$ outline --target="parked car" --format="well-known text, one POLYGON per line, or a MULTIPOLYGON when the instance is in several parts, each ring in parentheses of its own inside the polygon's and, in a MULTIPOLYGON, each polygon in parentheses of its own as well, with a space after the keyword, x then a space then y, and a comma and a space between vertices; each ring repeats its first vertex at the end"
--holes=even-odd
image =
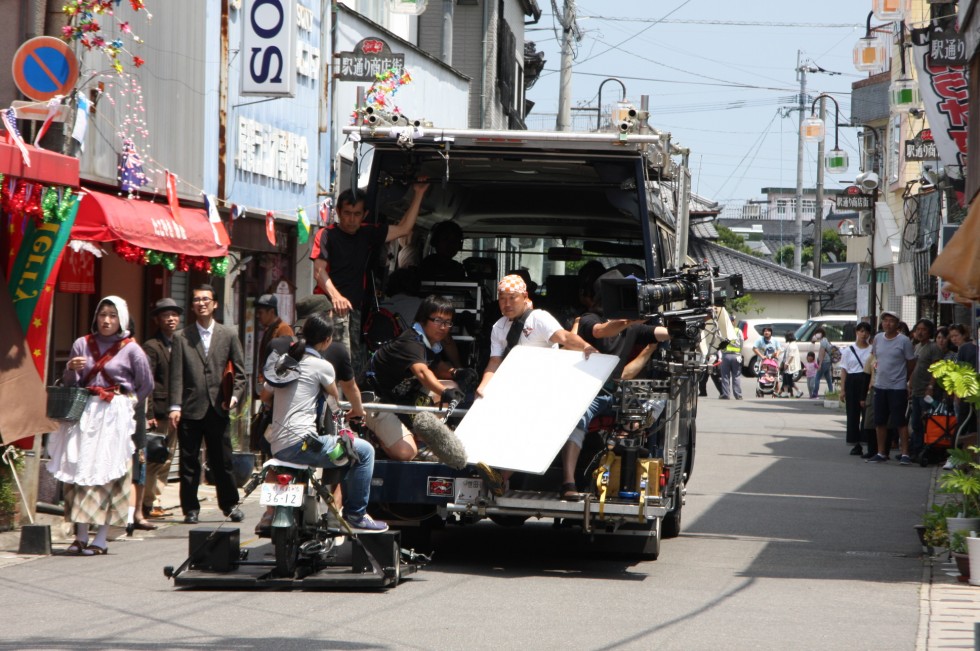
MULTIPOLYGON (((807 353, 811 351, 818 355, 818 345, 812 342, 814 332, 821 327, 825 330, 827 337, 831 343, 841 349, 841 353, 846 347, 856 343, 856 326, 858 319, 856 315, 826 315, 810 319, 798 328, 795 334, 801 355, 801 359, 805 361, 807 353)), ((838 370, 835 364, 834 371, 834 376, 838 376, 838 370)))
POLYGON ((762 335, 763 330, 767 327, 773 328, 773 339, 782 344, 785 340, 784 334, 788 331, 795 331, 806 321, 802 319, 776 318, 761 318, 759 319, 748 319, 739 321, 737 325, 742 332, 743 340, 742 352, 743 362, 743 375, 747 377, 754 377, 758 375, 761 360, 753 351, 754 344, 762 335))

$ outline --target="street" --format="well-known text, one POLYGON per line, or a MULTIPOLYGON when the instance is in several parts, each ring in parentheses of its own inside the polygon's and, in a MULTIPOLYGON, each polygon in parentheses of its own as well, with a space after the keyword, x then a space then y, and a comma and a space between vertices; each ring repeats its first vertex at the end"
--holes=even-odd
MULTIPOLYGON (((113 540, 107 557, 77 558, 56 556, 0 565, 4 621, 0 649, 308 649, 562 649, 915 649, 919 619, 919 591, 924 569, 913 528, 926 508, 931 470, 889 463, 872 466, 849 454, 842 437, 844 414, 807 400, 718 401, 713 392, 700 403, 697 458, 684 509, 682 536, 664 542, 658 562, 602 558, 580 540, 541 521, 510 530, 487 522, 471 528, 451 528, 437 534, 434 563, 389 592, 306 592, 174 590, 162 572, 163 565, 178 565, 187 553, 187 525, 173 524, 140 538, 113 540)), ((255 494, 246 502, 243 540, 249 540, 260 510, 255 494)), ((201 523, 216 522, 216 510, 205 511, 201 523)), ((750 396, 755 381, 742 380, 750 396)))

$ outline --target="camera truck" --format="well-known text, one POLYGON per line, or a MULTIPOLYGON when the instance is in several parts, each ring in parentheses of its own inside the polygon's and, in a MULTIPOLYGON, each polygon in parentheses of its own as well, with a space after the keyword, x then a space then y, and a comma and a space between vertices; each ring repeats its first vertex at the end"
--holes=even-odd
MULTIPOLYGON (((496 282, 509 271, 524 269, 540 286, 528 288, 534 307, 547 310, 568 330, 581 310, 577 270, 591 259, 621 271, 622 279, 602 283, 602 302, 607 318, 642 318, 667 327, 672 341, 656 352, 644 379, 607 382, 603 388, 614 396, 614 416, 593 421, 575 475, 584 494, 581 502, 560 499, 560 459, 543 474, 515 473, 500 496, 491 492, 471 465, 461 471, 429 460, 395 461, 377 457, 371 492, 371 510, 422 547, 432 529, 448 523, 468 525, 486 518, 503 525, 516 526, 531 518, 552 518, 555 525, 580 532, 605 549, 654 559, 659 555, 661 539, 679 536, 686 484, 692 478, 696 442, 697 380, 705 365, 697 347, 716 301, 740 295, 740 277, 723 278, 705 266, 685 266, 690 179, 686 151, 671 144, 669 135, 647 127, 645 112, 627 108, 611 131, 589 133, 437 129, 391 116, 367 115, 361 125, 343 128, 350 139, 348 161, 341 164, 340 189, 355 187, 363 191, 370 219, 397 219, 404 211, 406 189, 419 178, 432 183, 417 221, 416 239, 439 222, 452 221, 464 232, 462 250, 456 257, 466 268, 465 282, 423 281, 419 295, 438 294, 452 299, 455 309, 452 337, 465 364, 481 373, 488 362, 490 328, 500 316, 496 301, 496 282)), ((366 405, 366 409, 412 412, 419 406, 366 405)), ((391 270, 402 253, 390 250, 386 264, 391 270)), ((548 389, 547 373, 539 377, 542 392, 548 389)), ((526 431, 529 440, 540 432, 526 431)))

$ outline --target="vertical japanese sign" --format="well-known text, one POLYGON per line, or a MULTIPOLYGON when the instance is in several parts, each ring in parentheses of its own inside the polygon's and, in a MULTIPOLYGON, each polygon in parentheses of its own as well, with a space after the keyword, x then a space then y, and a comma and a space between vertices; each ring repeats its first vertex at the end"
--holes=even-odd
POLYGON ((963 65, 935 64, 930 56, 930 45, 914 45, 914 57, 921 96, 940 160, 954 175, 957 171, 962 175, 967 163, 968 89, 967 68, 963 65))
POLYGON ((246 0, 244 10, 242 53, 241 95, 280 97, 295 97, 296 79, 296 0, 246 0))

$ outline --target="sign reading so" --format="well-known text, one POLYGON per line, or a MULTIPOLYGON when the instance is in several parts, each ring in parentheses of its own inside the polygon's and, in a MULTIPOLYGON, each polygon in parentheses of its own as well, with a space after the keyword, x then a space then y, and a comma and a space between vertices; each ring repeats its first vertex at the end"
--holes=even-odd
POLYGON ((243 64, 241 94, 276 97, 291 97, 295 96, 296 72, 295 50, 296 32, 295 0, 247 0, 245 4, 242 48, 243 64))

